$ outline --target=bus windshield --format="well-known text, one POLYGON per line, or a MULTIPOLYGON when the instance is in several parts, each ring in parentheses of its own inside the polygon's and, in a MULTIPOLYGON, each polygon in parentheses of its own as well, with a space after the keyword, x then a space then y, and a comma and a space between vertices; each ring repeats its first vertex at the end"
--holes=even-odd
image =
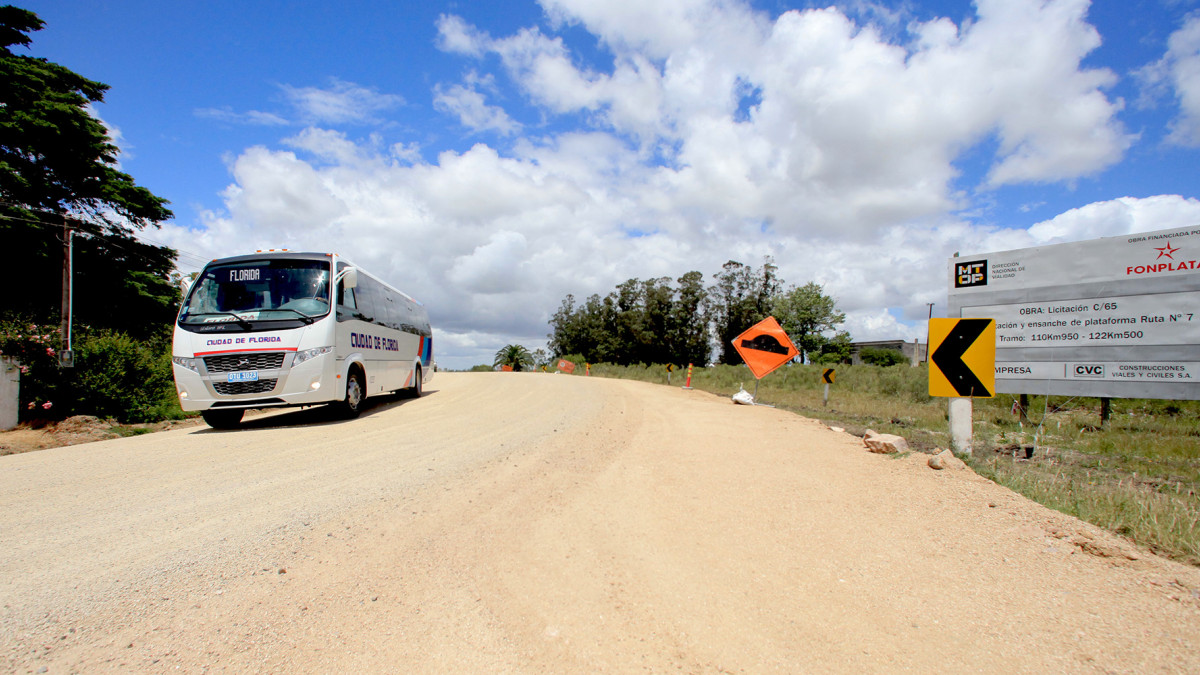
POLYGON ((206 268, 193 284, 183 305, 179 319, 180 324, 200 324, 301 319, 307 323, 330 312, 329 286, 330 264, 327 260, 271 259, 214 265, 206 268))

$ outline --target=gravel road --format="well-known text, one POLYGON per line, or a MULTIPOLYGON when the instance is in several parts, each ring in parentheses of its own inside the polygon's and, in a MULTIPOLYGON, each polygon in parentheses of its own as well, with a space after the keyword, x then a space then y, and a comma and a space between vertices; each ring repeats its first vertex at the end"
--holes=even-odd
POLYGON ((1043 508, 965 470, 931 471, 920 454, 897 459, 865 452, 861 440, 777 409, 741 406, 702 392, 624 381, 517 373, 439 373, 422 399, 379 403, 357 420, 338 422, 319 409, 259 416, 232 433, 200 427, 0 457, 0 662, 13 672, 422 672, 537 673, 600 672, 1098 672, 1200 672, 1200 570, 1163 560, 1077 520, 1043 508))

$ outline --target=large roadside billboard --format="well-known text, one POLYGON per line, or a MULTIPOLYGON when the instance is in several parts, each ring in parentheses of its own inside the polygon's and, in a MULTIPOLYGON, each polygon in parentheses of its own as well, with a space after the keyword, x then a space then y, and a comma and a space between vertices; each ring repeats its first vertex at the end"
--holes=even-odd
POLYGON ((1200 230, 1199 226, 1015 250, 955 257, 948 260, 948 317, 996 319, 996 392, 1015 393, 1200 400, 1200 230))

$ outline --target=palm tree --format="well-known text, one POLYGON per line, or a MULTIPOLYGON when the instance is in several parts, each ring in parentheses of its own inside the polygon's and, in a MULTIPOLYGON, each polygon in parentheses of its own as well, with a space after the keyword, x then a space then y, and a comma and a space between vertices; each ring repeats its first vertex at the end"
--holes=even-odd
POLYGON ((531 368, 534 364, 534 360, 532 355, 526 347, 514 344, 509 344, 499 350, 495 355, 494 366, 511 366, 513 371, 520 371, 524 369, 531 368))

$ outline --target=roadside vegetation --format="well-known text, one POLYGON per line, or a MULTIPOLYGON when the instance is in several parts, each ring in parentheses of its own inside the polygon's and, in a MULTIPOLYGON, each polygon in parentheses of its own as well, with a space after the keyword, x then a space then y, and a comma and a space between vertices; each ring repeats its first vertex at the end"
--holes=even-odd
MULTIPOLYGON (((974 401, 974 454, 966 460, 976 472, 1044 505, 1110 530, 1158 553, 1192 565, 1200 565, 1200 402, 1113 399, 1110 420, 1101 426, 1099 398, 1029 395, 1026 424, 1022 426, 1015 395, 1002 395, 974 401)), ((861 435, 867 429, 903 435, 914 449, 927 452, 950 447, 946 399, 928 397, 926 367, 856 365, 838 365, 827 406, 823 404, 822 365, 790 365, 772 373, 759 382, 757 400, 861 435)), ((721 366, 693 368, 692 388, 730 397, 740 386, 753 393, 756 380, 746 367, 721 366)), ((592 364, 591 376, 631 379, 667 384, 667 367, 592 364)), ((687 365, 672 372, 671 386, 683 386, 687 365)))
POLYGON ((109 86, 86 78, 62 65, 24 54, 45 23, 33 12, 8 5, 0 6, 0 236, 14 266, 10 277, 18 282, 0 297, 0 353, 5 366, 20 369, 20 420, 37 423, 83 414, 114 418, 121 422, 143 422, 182 417, 171 380, 170 327, 181 297, 173 274, 176 251, 142 242, 136 235, 173 217, 166 203, 120 170, 119 151, 104 123, 93 114, 93 106, 102 102, 109 86), (59 365, 67 340, 60 327, 63 310, 62 276, 67 242, 70 246, 72 290, 71 325, 73 365, 59 365))
POLYGON ((667 277, 646 280, 628 279, 602 299, 597 293, 580 302, 569 294, 549 321, 548 349, 555 359, 570 353, 576 363, 612 363, 622 365, 642 363, 718 363, 737 366, 743 362, 731 340, 768 316, 774 316, 806 360, 817 362, 849 362, 851 355, 850 334, 840 329, 846 317, 818 283, 809 282, 802 286, 785 286, 769 256, 758 269, 730 259, 707 287, 700 271, 690 271, 674 281, 667 277), (712 350, 714 337, 718 349, 712 350))

